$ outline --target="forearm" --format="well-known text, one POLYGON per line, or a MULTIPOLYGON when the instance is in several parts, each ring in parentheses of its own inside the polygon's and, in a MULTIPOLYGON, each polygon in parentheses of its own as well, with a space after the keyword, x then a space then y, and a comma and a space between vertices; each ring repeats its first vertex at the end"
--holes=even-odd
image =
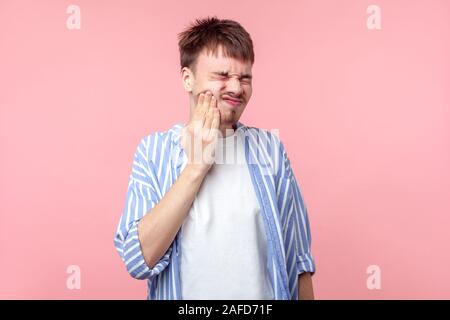
POLYGON ((198 191, 206 174, 193 166, 188 164, 182 172, 176 181, 156 206, 151 210, 151 214, 146 214, 138 224, 138 234, 141 247, 147 265, 151 268, 160 260, 170 246, 188 213, 198 191))
POLYGON ((312 280, 311 273, 307 272, 300 274, 298 278, 298 299, 301 300, 314 300, 314 296, 312 280))

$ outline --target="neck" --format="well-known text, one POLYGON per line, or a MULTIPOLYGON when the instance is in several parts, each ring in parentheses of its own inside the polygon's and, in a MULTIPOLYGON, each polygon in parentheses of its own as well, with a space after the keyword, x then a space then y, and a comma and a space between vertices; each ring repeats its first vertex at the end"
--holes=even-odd
POLYGON ((233 135, 237 127, 236 123, 231 125, 220 125, 219 127, 220 133, 221 131, 222 138, 224 138, 233 135))

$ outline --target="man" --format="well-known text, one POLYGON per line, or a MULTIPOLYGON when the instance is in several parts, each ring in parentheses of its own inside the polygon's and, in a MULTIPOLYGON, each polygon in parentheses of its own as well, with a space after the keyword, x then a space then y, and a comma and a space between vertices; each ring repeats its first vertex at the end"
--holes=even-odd
POLYGON ((244 125, 239 120, 252 94, 252 70, 254 55, 251 37, 238 22, 213 18, 198 20, 179 35, 182 84, 189 95, 190 119, 186 124, 178 124, 166 131, 153 133, 142 139, 136 150, 124 209, 115 237, 115 245, 130 274, 136 279, 148 279, 148 299, 314 299, 311 275, 315 273, 315 264, 311 252, 311 239, 307 210, 283 145, 273 133, 244 125))

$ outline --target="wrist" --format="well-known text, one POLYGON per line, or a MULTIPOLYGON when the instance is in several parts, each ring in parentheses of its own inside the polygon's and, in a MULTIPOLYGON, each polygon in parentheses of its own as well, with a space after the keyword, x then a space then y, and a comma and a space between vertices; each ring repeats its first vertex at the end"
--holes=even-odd
POLYGON ((202 164, 198 164, 188 163, 184 169, 183 172, 184 173, 192 179, 196 180, 197 179, 203 179, 206 175, 209 170, 210 169, 206 166, 202 164))

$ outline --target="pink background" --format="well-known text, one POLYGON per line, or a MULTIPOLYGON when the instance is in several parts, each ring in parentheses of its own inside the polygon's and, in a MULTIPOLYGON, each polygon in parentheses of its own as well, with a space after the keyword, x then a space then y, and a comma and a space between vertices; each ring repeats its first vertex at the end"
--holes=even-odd
POLYGON ((113 246, 113 235, 125 202, 125 194, 134 151, 141 137, 157 130, 163 130, 188 118, 188 98, 181 85, 176 35, 193 19, 210 15, 237 20, 250 32, 255 44, 254 86, 253 96, 241 120, 246 124, 268 129, 279 129, 303 192, 310 216, 317 270, 314 280, 316 298, 324 299, 450 298, 450 58, 450 2, 446 0, 420 1, 207 1, 10 1, 0 0, 0 298, 115 299, 146 298, 146 283, 130 278, 113 246), (366 9, 371 3, 380 6, 382 30, 368 30, 366 9), (72 3, 81 8, 81 30, 68 30, 66 9, 72 3), (368 265, 378 265, 381 269, 381 290, 369 290, 366 285, 368 265), (66 267, 77 264, 81 269, 81 290, 68 290, 66 267))

